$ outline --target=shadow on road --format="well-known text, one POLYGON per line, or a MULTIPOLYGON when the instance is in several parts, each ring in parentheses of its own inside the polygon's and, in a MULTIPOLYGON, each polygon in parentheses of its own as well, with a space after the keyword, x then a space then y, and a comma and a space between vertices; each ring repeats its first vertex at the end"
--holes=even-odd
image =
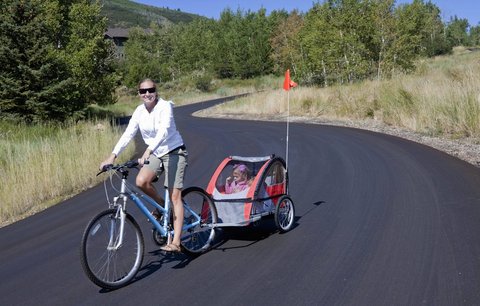
POLYGON ((264 239, 277 232, 274 221, 273 216, 267 216, 258 221, 254 222, 248 226, 234 227, 224 227, 219 230, 219 239, 216 245, 214 245, 213 250, 218 250, 224 252, 233 249, 243 248, 248 247, 255 244, 264 239), (234 240, 246 243, 241 243, 234 246, 227 247, 223 247, 224 244, 230 240, 234 240))
POLYGON ((321 205, 326 204, 326 201, 321 200, 313 203, 311 204, 315 207, 312 207, 308 210, 301 216, 297 216, 299 219, 306 216, 306 215, 310 214, 310 213, 321 205))
POLYGON ((150 276, 151 275, 162 268, 166 264, 173 262, 179 262, 172 267, 174 269, 180 269, 185 267, 192 261, 199 256, 190 256, 183 253, 169 253, 159 250, 148 252, 148 256, 145 258, 157 258, 152 260, 146 265, 142 266, 135 278, 134 278, 130 284, 138 281, 150 276))
MULTIPOLYGON (((212 249, 224 252, 232 249, 245 248, 257 243, 273 234, 278 232, 273 215, 272 215, 261 218, 262 219, 248 226, 238 227, 227 227, 219 229, 219 236, 221 237, 212 249), (245 241, 244 244, 226 247, 222 246, 229 240, 245 241)), ((309 214, 315 209, 321 205, 326 203, 326 201, 321 200, 313 203, 314 207, 313 207, 300 216, 296 215, 294 222, 290 231, 292 231, 300 225, 300 219, 309 214)), ((278 233, 282 235, 287 233, 278 233)))

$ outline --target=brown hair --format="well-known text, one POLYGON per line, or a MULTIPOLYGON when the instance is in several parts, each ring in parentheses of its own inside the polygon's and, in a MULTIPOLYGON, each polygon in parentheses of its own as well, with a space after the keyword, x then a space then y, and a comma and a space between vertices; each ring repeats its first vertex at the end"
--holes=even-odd
POLYGON ((156 81, 155 83, 152 79, 148 78, 146 78, 142 80, 138 83, 137 88, 139 89, 141 84, 145 82, 151 82, 154 86, 155 89, 156 87, 156 81))

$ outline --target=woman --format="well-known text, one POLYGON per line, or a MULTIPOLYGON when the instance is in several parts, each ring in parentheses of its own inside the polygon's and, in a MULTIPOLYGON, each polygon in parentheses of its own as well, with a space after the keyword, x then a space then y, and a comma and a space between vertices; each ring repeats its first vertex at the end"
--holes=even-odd
POLYGON ((136 108, 125 131, 114 148, 111 155, 100 164, 100 169, 109 164, 113 164, 115 159, 133 138, 139 129, 143 139, 148 146, 139 161, 142 166, 136 178, 136 185, 144 192, 160 204, 164 206, 164 202, 157 192, 152 182, 165 168, 165 185, 168 189, 173 206, 174 218, 174 236, 172 242, 160 248, 168 252, 180 252, 180 241, 183 223, 184 210, 181 195, 188 155, 182 138, 175 125, 172 103, 157 97, 155 82, 150 79, 145 79, 139 83, 138 92, 143 103, 136 108))

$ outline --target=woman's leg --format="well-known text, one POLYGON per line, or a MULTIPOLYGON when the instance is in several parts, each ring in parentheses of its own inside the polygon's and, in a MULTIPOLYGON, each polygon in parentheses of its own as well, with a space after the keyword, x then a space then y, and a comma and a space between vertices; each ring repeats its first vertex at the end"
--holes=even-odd
POLYGON ((174 220, 174 235, 172 243, 173 244, 180 247, 184 215, 184 209, 181 196, 181 189, 176 188, 172 188, 170 191, 171 199, 173 204, 174 220))
POLYGON ((139 172, 136 178, 136 184, 142 191, 153 199, 159 204, 164 207, 164 201, 160 195, 159 195, 152 182, 155 178, 157 174, 150 169, 146 167, 142 167, 139 172))
POLYGON ((187 157, 188 153, 184 149, 180 148, 174 151, 161 158, 165 166, 166 176, 166 184, 169 188, 170 198, 173 205, 174 219, 173 225, 174 229, 174 236, 171 245, 167 245, 163 250, 170 251, 180 251, 181 239, 184 215, 184 210, 181 193, 183 187, 184 175, 187 164, 187 157))

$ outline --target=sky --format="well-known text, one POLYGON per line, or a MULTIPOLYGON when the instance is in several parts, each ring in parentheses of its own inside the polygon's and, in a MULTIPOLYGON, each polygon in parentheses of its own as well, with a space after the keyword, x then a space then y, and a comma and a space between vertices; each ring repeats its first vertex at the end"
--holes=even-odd
MULTIPOLYGON (((235 11, 239 8, 245 11, 249 10, 253 11, 257 11, 262 7, 266 9, 268 14, 273 10, 277 10, 284 9, 289 12, 296 9, 302 12, 306 12, 313 7, 313 3, 319 1, 309 0, 133 0, 135 2, 172 9, 179 9, 183 12, 192 13, 211 18, 218 19, 222 11, 228 7, 235 11)), ((451 16, 455 15, 460 18, 466 18, 471 26, 477 26, 480 22, 480 0, 431 0, 440 8, 443 21, 449 21, 451 16)), ((402 3, 411 3, 413 0, 397 0, 397 4, 402 3)), ((321 4, 324 1, 320 0, 321 4)))

